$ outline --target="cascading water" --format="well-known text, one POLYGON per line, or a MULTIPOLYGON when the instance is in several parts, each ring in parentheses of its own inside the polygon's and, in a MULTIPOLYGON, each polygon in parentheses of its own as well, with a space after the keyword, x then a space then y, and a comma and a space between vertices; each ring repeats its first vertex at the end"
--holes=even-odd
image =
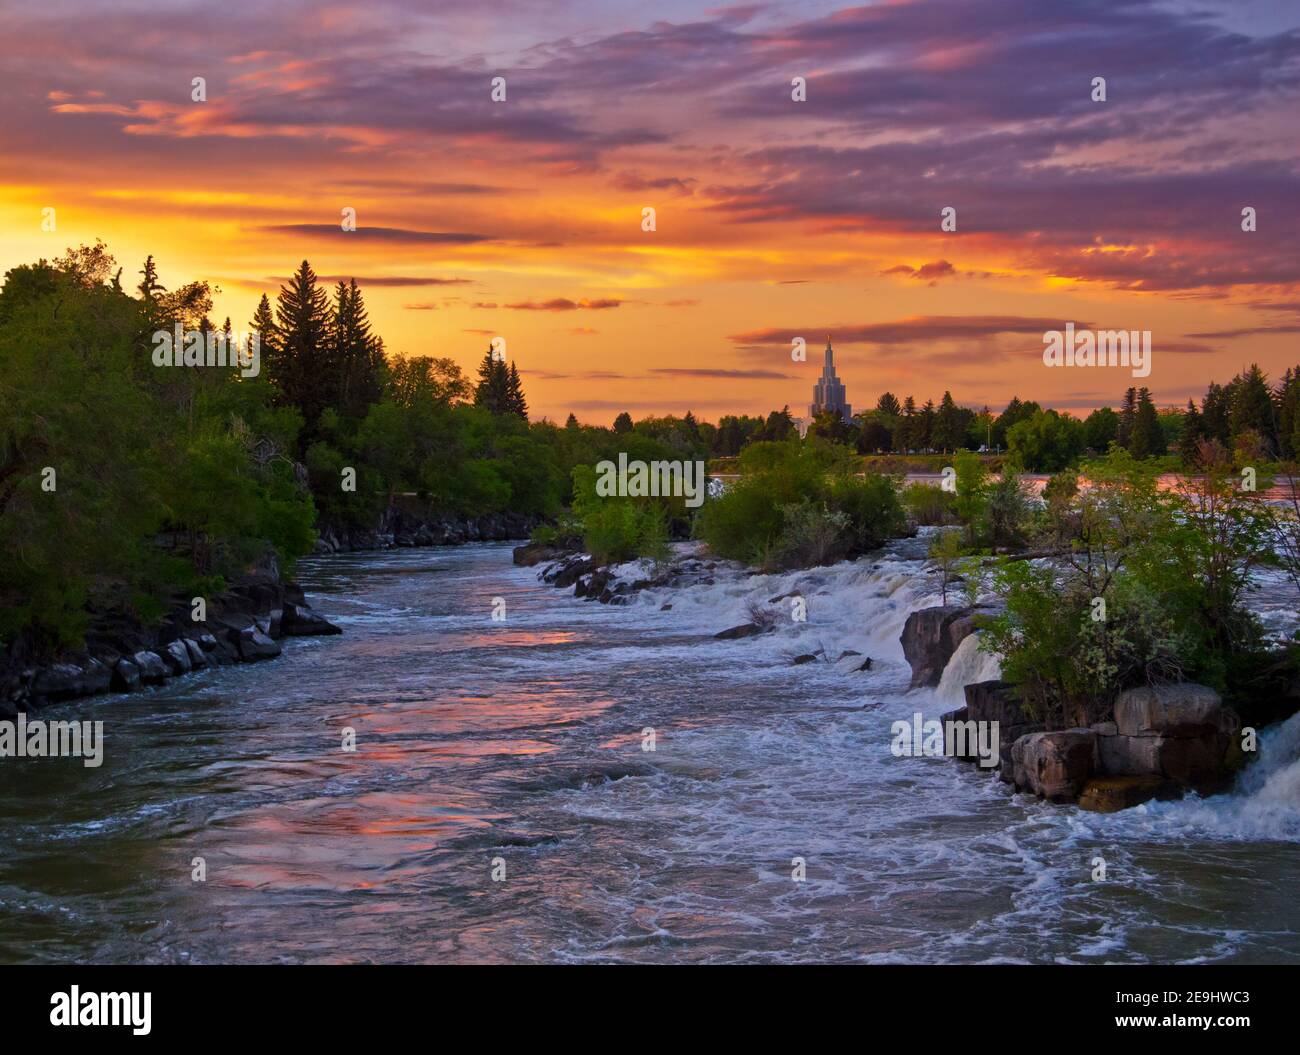
POLYGON ((105 719, 105 761, 98 771, 37 763, 0 768, 0 959, 219 961, 673 961, 1120 962, 1214 960, 1300 962, 1295 810, 1297 719, 1265 734, 1260 758, 1233 795, 1159 803, 1105 816, 1016 796, 991 775, 942 759, 893 755, 892 722, 951 709, 962 682, 993 671, 970 643, 957 650, 938 690, 912 690, 898 638, 909 612, 940 602, 937 578, 905 542, 876 557, 803 572, 759 576, 719 564, 710 584, 639 592, 625 608, 590 603, 538 582, 536 569, 512 567, 508 546, 486 545, 351 555, 303 562, 299 574, 317 609, 345 628, 344 636, 291 642, 275 663, 213 670, 148 691, 81 704, 85 717, 105 719), (773 632, 739 640, 715 640, 715 632, 748 620, 752 603, 777 614, 773 632), (356 752, 339 750, 341 730, 355 729, 356 752), (191 881, 193 857, 206 859, 206 882, 191 881), (1106 859, 1108 881, 1094 882, 1091 861, 1106 859), (791 591, 805 602, 807 621, 795 619, 791 591), (505 621, 493 621, 494 597, 504 600, 505 621), (804 861, 806 881, 792 879, 793 860, 804 861), (494 861, 504 862, 507 879, 493 882, 494 861))

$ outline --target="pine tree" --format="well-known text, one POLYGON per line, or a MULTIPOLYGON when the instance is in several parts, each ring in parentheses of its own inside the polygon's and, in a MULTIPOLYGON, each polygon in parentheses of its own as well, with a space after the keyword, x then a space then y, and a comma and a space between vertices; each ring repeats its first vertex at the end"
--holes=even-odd
POLYGON ((1225 448, 1229 446, 1231 438, 1228 413, 1229 407, 1229 395, 1227 389, 1212 381, 1202 402, 1201 411, 1203 428, 1205 437, 1218 440, 1225 448))
POLYGON ((280 403, 297 407, 302 413, 307 426, 300 438, 300 446, 305 450, 322 412, 336 394, 336 376, 333 370, 330 343, 331 314, 326 292, 318 286, 316 274, 305 259, 288 284, 280 289, 276 309, 279 352, 269 364, 268 377, 278 390, 280 403))
POLYGON ((1133 436, 1136 421, 1138 402, 1137 390, 1131 387, 1126 390, 1120 414, 1120 418, 1116 442, 1122 447, 1132 450, 1133 436))
POLYGON ((1137 392, 1137 401, 1129 449, 1135 458, 1141 459, 1166 453, 1163 434, 1155 407, 1148 389, 1144 387, 1137 392))
POLYGON ((373 334, 361 292, 355 278, 345 283, 341 280, 335 290, 335 304, 330 337, 331 369, 336 377, 338 408, 344 416, 356 419, 363 417, 368 407, 379 400, 381 392, 381 372, 383 357, 380 342, 373 334))
POLYGON ((567 416, 565 428, 569 430, 577 430, 579 427, 579 423, 575 416, 572 412, 567 416))
POLYGON ((527 422, 528 416, 528 408, 515 362, 512 360, 508 371, 506 400, 507 412, 515 414, 527 422))
POLYGON ((625 411, 619 414, 615 419, 613 423, 613 431, 617 434, 625 434, 633 431, 633 421, 629 413, 625 411))
POLYGON ((256 336, 261 361, 264 365, 272 362, 276 356, 278 347, 277 330, 268 296, 264 293, 259 302, 249 326, 252 334, 256 336))
POLYGON ((890 392, 887 391, 879 397, 876 408, 879 412, 896 417, 900 414, 901 408, 898 399, 890 392))
POLYGON ((1199 457, 1199 444, 1205 439, 1203 419, 1193 400, 1189 399, 1187 409, 1183 417, 1182 429, 1179 439, 1179 456, 1186 467, 1194 467, 1199 457))
POLYGON ((949 390, 945 391, 935 418, 932 438, 934 445, 944 452, 955 450, 961 446, 964 438, 964 430, 962 426, 962 415, 949 390))
POLYGON ((475 405, 483 406, 495 414, 502 414, 510 412, 509 401, 509 372, 504 361, 496 358, 490 348, 480 365, 478 373, 479 381, 476 387, 474 398, 475 405))
POLYGON ((1267 379, 1257 364, 1253 364, 1250 368, 1233 380, 1230 386, 1231 391, 1228 415, 1230 435, 1234 441, 1248 431, 1255 431, 1263 442, 1265 452, 1276 453, 1278 446, 1277 442, 1275 409, 1267 379))

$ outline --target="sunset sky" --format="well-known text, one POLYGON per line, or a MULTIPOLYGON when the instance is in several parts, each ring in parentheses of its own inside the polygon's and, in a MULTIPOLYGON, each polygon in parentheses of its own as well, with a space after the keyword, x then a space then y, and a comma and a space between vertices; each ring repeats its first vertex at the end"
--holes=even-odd
POLYGON ((1255 360, 1274 378, 1300 360, 1300 151, 1300 7, 1287 3, 986 0, 842 6, 818 1, 714 7, 679 0, 486 3, 142 3, 48 0, 0 7, 0 269, 60 254, 68 245, 105 239, 133 287, 144 255, 154 253, 166 286, 205 277, 221 287, 215 316, 245 326, 262 291, 272 293, 305 255, 322 277, 356 276, 390 352, 450 356, 471 372, 494 334, 520 366, 533 414, 608 424, 615 414, 764 412, 784 404, 805 414, 828 331, 855 410, 872 406, 882 391, 1000 408, 1012 394, 1075 411, 1118 402, 1128 384, 1149 384, 1160 404, 1179 403, 1255 360), (1041 334, 1070 322, 1081 328, 1152 330, 1155 366, 1145 382, 1117 369, 1046 369, 1041 334), (808 340, 808 363, 790 361, 793 336, 808 340), (791 78, 807 78, 807 102, 791 101, 791 78), (939 230, 944 206, 957 209, 957 232, 939 230), (1257 209, 1258 231, 1241 231, 1243 207, 1257 209), (207 102, 191 101, 193 77, 206 77, 207 102), (491 101, 492 77, 506 78, 506 102, 491 101), (1095 76, 1106 77, 1107 102, 1091 100, 1095 76), (340 230, 343 208, 356 209, 357 231, 340 230), (642 208, 656 209, 657 231, 642 231, 642 208), (56 208, 57 231, 40 230, 45 207, 56 208))

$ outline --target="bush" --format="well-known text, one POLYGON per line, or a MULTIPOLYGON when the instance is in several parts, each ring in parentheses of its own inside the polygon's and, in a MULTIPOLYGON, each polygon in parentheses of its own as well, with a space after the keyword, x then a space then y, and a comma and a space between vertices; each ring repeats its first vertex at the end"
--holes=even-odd
POLYGON ((846 515, 848 519, 847 529, 851 553, 855 554, 877 549, 891 538, 900 535, 906 527, 906 517, 896 482, 890 477, 868 473, 865 478, 848 475, 833 476, 828 487, 827 501, 830 508, 846 515))
POLYGON ((938 485, 918 483, 904 487, 902 494, 902 502, 908 515, 914 523, 920 526, 935 526, 951 523, 954 516, 953 510, 955 495, 938 485))
POLYGON ((806 501, 784 507, 784 526, 778 546, 778 558, 782 566, 793 568, 813 567, 836 562, 848 553, 851 543, 849 531, 850 519, 846 513, 830 510, 823 504, 806 501))

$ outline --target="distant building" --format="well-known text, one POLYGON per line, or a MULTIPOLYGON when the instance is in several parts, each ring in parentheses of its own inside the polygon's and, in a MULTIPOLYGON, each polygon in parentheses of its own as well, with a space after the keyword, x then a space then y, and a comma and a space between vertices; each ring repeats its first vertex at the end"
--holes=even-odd
POLYGON ((809 417, 815 420, 818 415, 828 412, 835 412, 846 422, 852 420, 852 408, 846 401, 846 392, 844 384, 838 379, 833 363, 833 350, 829 334, 825 348, 823 371, 815 386, 812 403, 809 409, 809 417))

